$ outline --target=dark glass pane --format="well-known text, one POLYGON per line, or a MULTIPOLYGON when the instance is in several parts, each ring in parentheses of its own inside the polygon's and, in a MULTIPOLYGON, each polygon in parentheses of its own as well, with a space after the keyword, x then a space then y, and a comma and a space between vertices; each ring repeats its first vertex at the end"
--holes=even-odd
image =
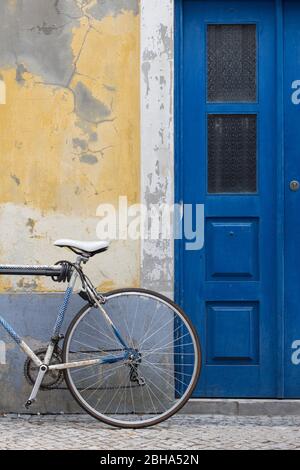
POLYGON ((254 193, 257 191, 256 138, 257 136, 256 115, 208 115, 208 193, 254 193))
POLYGON ((256 25, 209 25, 207 32, 207 51, 208 73, 208 101, 215 102, 252 102, 256 101, 256 25))

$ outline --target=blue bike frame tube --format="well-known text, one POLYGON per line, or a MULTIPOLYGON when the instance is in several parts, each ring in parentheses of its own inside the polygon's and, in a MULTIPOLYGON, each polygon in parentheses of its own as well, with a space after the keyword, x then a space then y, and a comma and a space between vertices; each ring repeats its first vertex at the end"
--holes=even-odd
MULTIPOLYGON (((54 327, 53 334, 54 337, 58 336, 62 325, 64 320, 65 314, 69 304, 71 296, 72 295, 76 280, 78 276, 77 272, 74 272, 70 281, 67 289, 65 293, 64 299, 59 311, 57 319, 54 327)), ((95 299, 96 303, 100 310, 103 314, 106 320, 112 328, 115 335, 118 340, 126 350, 130 349, 122 337, 120 333, 109 317, 107 313, 100 303, 95 299)))
POLYGON ((59 335, 64 319, 70 300, 71 296, 73 292, 76 281, 78 276, 77 272, 73 272, 71 279, 65 293, 63 302, 61 306, 60 307, 59 311, 54 328, 53 332, 53 336, 56 337, 59 335))
POLYGON ((114 333, 116 337, 124 348, 127 350, 129 349, 129 348, 123 339, 121 335, 118 330, 113 323, 111 325, 113 329, 114 333))
POLYGON ((18 345, 20 345, 22 341, 21 337, 17 334, 10 324, 2 317, 0 315, 0 325, 2 325, 2 326, 13 339, 18 345))
POLYGON ((122 346, 127 350, 131 349, 128 346, 125 341, 122 337, 120 333, 112 321, 102 305, 101 304, 97 298, 94 298, 95 302, 99 309, 102 313, 105 319, 112 329, 116 337, 122 346))
POLYGON ((17 344, 26 355, 30 357, 35 364, 35 365, 39 366, 43 363, 40 360, 31 349, 22 339, 15 331, 12 327, 4 318, 0 316, 0 324, 7 332, 17 344))

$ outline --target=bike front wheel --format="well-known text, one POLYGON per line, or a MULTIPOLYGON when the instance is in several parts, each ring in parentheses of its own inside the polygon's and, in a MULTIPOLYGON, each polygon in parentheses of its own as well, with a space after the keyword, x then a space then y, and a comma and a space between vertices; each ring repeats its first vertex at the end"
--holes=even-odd
MULTIPOLYGON (((190 321, 181 309, 170 300, 156 293, 141 289, 115 291, 107 294, 104 308, 121 336, 134 353, 131 358, 122 359, 114 363, 90 365, 65 370, 65 380, 73 396, 81 407, 94 417, 110 425, 126 428, 140 428, 160 423, 180 410, 191 396, 199 378, 201 363, 201 353, 197 335, 190 321)), ((79 312, 70 325, 65 338, 63 354, 64 362, 74 362, 109 357, 120 356, 124 349, 111 327, 106 321, 99 309, 87 305, 79 312)))

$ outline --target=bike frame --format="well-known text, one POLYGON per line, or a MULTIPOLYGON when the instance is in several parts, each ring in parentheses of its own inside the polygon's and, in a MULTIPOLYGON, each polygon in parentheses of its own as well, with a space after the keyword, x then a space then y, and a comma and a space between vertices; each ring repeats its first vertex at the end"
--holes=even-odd
MULTIPOLYGON (((49 370, 62 370, 104 364, 110 364, 122 361, 128 359, 132 351, 128 346, 101 303, 93 294, 90 289, 89 292, 99 310, 112 330, 115 336, 124 350, 125 351, 117 355, 108 355, 104 357, 96 359, 79 361, 61 364, 49 365, 51 361, 54 350, 60 336, 60 332, 71 297, 79 274, 74 270, 68 283, 63 300, 58 312, 51 339, 47 347, 47 351, 43 362, 38 358, 34 352, 3 317, 0 315, 0 324, 7 332, 20 348, 34 363, 40 369, 30 397, 27 403, 30 404, 35 400, 45 374, 49 370)), ((60 273, 60 268, 57 266, 16 266, 2 265, 0 268, 0 273, 13 275, 18 274, 30 275, 35 274, 43 275, 52 277, 60 273)), ((79 256, 75 264, 80 268, 82 261, 86 263, 86 260, 79 256)))

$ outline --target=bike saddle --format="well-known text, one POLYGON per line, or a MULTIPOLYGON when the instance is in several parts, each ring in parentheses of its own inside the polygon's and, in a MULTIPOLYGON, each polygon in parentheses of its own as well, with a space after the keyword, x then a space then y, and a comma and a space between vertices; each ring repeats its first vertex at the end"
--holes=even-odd
POLYGON ((61 239, 54 242, 54 245, 60 247, 65 247, 70 249, 77 254, 82 254, 86 256, 90 257, 107 250, 109 246, 109 242, 105 241, 82 241, 67 239, 61 239))

